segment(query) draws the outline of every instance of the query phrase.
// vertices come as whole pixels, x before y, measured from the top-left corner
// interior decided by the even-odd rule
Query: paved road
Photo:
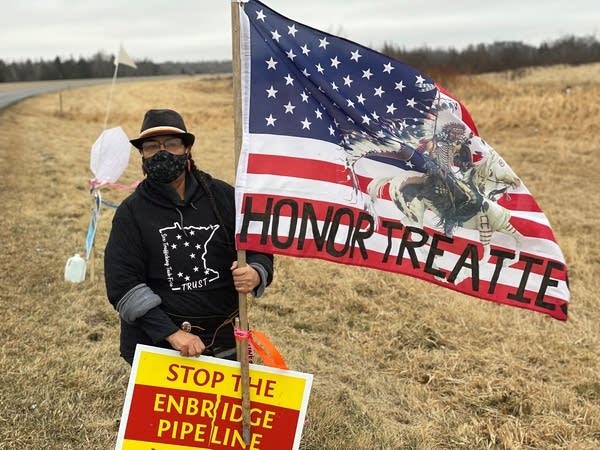
[[[110,83],[113,78],[96,78],[94,79],[54,80],[50,81],[22,82],[12,83],[0,83],[0,109],[4,108],[23,99],[37,95],[73,88]],[[163,76],[159,77],[126,77],[117,79],[117,83],[132,81],[136,81],[155,80],[163,78],[173,78],[173,76]]]
[[[105,79],[88,79],[66,80],[30,82],[8,83],[0,83],[0,109],[10,105],[26,98],[41,94],[62,90],[74,87],[80,87],[108,83],[113,79],[107,78]]]

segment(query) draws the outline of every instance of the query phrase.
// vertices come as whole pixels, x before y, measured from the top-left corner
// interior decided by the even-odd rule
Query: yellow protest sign
[[[133,363],[116,446],[117,450],[174,450],[193,449],[230,450],[240,449],[251,450],[275,450],[298,449],[312,382],[312,375],[298,372],[250,364],[250,402],[251,441],[246,445],[242,436],[241,375],[239,363],[210,357],[184,358],[174,351],[142,345],[138,345]]]

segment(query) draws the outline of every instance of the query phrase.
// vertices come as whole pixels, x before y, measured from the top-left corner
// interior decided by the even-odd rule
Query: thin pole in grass
[[[120,53],[121,52],[117,53],[114,61],[115,67],[109,91],[103,126],[103,132],[106,131],[110,112],[113,93],[114,88],[116,83],[119,65],[119,59]],[[90,263],[89,280],[93,285],[95,278],[95,234],[92,239],[91,246],[89,253],[88,259]],[[94,187],[91,192],[93,198],[96,199],[96,191]],[[62,101],[61,103],[61,110],[62,108]]]
[[[231,5],[232,40],[232,57],[233,91],[234,137],[234,147],[235,157],[234,161],[236,174],[242,141],[242,125],[241,82],[240,41],[239,31],[240,27],[239,10],[241,6],[239,0],[232,0]],[[241,384],[243,428],[242,435],[247,446],[251,441],[249,382],[249,366],[247,334],[249,328],[248,323],[248,307],[247,294],[238,293],[239,317],[239,328],[244,336],[239,338],[239,342],[237,356],[241,366]],[[237,253],[238,267],[246,266],[246,252],[238,249]]]

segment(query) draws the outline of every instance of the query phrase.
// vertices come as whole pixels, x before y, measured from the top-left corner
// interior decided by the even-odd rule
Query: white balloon
[[[125,170],[129,161],[131,145],[127,136],[120,126],[103,131],[91,148],[91,155],[90,168],[94,176],[94,181],[101,184],[108,183],[115,183]]]

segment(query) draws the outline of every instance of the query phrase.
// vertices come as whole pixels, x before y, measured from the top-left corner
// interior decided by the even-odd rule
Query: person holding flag
[[[105,277],[108,299],[118,312],[121,320],[120,353],[132,365],[136,344],[151,345],[178,350],[182,356],[197,356],[201,354],[236,360],[236,347],[233,324],[238,308],[238,293],[260,296],[273,279],[273,255],[260,252],[247,252],[248,265],[240,266],[236,260],[234,187],[197,169],[190,153],[196,136],[188,132],[180,113],[169,109],[151,109],[145,114],[139,136],[129,142],[140,151],[145,178],[131,195],[122,202],[114,216],[110,236],[105,249]]]

